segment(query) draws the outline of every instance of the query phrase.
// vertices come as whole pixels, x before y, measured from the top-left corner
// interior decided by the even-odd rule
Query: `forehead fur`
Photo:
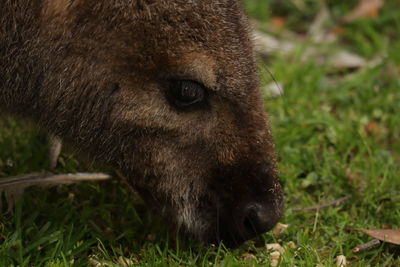
[[[66,16],[68,11],[72,6],[77,5],[80,0],[44,0],[42,8],[42,15],[45,17],[62,17]]]
[[[216,64],[213,59],[205,54],[199,53],[189,53],[177,58],[173,58],[169,59],[167,72],[164,74],[166,79],[175,78],[194,80],[203,84],[210,89],[215,89],[217,77],[216,76]]]

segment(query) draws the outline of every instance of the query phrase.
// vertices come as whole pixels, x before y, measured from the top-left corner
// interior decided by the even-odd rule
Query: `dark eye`
[[[206,90],[204,86],[194,81],[188,80],[173,80],[169,82],[169,87],[167,90],[167,96],[169,100],[175,107],[180,108],[185,108],[197,106],[201,105],[204,102]]]

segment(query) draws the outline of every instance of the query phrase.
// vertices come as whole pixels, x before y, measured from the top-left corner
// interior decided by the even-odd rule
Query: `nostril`
[[[256,203],[252,203],[247,205],[244,211],[244,218],[243,225],[245,229],[248,233],[251,233],[260,234],[265,232],[271,228],[270,218],[268,213],[260,204]]]

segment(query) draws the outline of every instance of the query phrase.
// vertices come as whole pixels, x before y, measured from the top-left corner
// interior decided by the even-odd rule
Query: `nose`
[[[242,233],[248,238],[253,237],[268,231],[275,225],[276,221],[270,209],[271,208],[268,204],[269,208],[259,203],[253,202],[246,205],[243,210],[243,220],[241,224],[243,229]]]
[[[245,241],[251,239],[272,229],[281,217],[283,209],[283,194],[281,186],[278,181],[273,164],[263,163],[245,174],[240,173],[234,181],[238,181],[232,187],[232,191],[238,199],[230,198],[222,212],[220,218],[218,232],[218,240],[222,240],[229,247],[236,247]]]
[[[258,200],[254,199],[242,203],[242,208],[238,211],[242,213],[241,216],[237,216],[242,220],[239,224],[242,229],[241,233],[244,233],[245,237],[250,238],[254,237],[258,235],[266,232],[273,228],[280,216],[277,214],[281,213],[277,210],[281,207],[275,206],[275,200],[277,196],[272,196],[264,191],[262,197],[258,197]],[[266,162],[264,162],[258,166],[259,177],[265,177],[269,175],[271,170],[271,165]],[[274,181],[268,180],[264,182],[264,186],[273,190],[274,186]]]

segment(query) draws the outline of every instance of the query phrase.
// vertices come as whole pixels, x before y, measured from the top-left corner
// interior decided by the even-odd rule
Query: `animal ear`
[[[77,4],[79,0],[45,0],[43,3],[42,13],[44,17],[51,18],[57,17],[61,17],[61,18],[66,16],[71,7]]]

